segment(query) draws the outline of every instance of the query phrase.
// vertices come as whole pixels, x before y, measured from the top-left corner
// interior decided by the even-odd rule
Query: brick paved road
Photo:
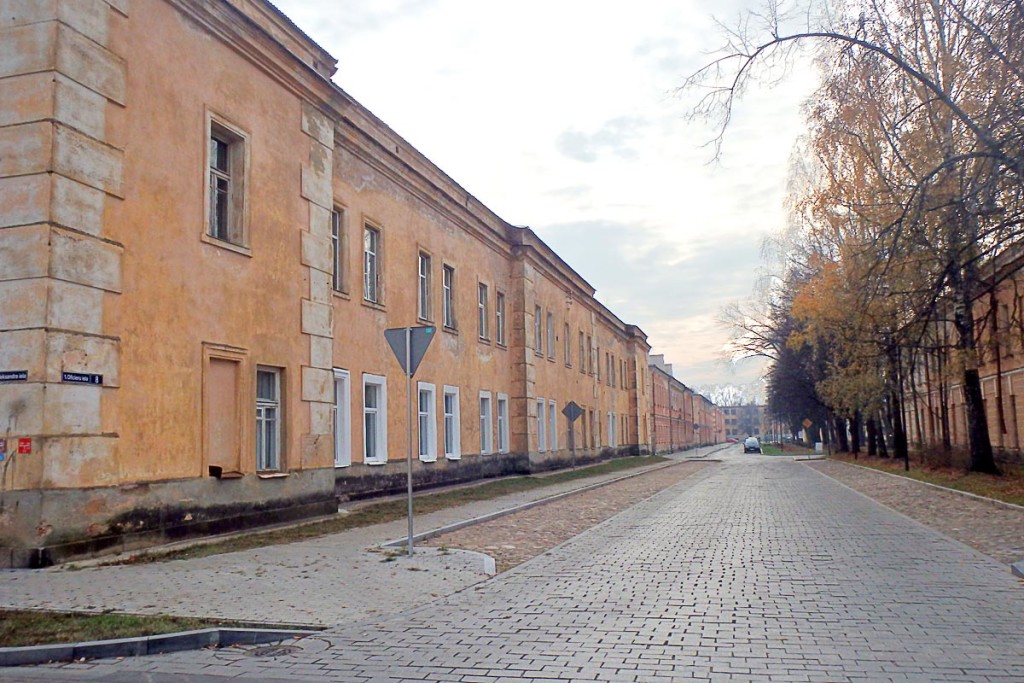
[[[533,680],[600,681],[1023,681],[1024,673],[1024,590],[1003,565],[883,507],[801,464],[765,458],[735,458],[691,478],[495,580],[398,616],[340,628],[298,643],[300,652],[274,659],[255,658],[235,649],[0,673],[0,679],[128,681],[316,681],[459,681],[488,683]]]

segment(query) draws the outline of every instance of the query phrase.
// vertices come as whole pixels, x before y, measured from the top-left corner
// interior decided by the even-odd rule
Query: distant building
[[[666,363],[663,354],[650,355],[651,395],[652,399],[651,414],[653,422],[653,453],[669,453],[723,441],[725,437],[725,420],[721,410],[705,397],[697,393],[674,377],[671,364]]]
[[[725,439],[731,438],[741,440],[749,436],[762,437],[766,431],[764,426],[765,414],[765,405],[737,405],[733,406],[721,406],[725,421]]]

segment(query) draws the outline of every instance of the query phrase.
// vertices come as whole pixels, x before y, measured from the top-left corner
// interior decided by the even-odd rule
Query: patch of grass
[[[815,452],[813,448],[809,448],[798,444],[788,444],[784,443],[780,445],[764,443],[761,446],[762,454],[767,455],[784,455],[788,456],[811,455],[821,455]]]
[[[860,455],[855,460],[850,453],[833,454],[834,459],[856,464],[926,482],[1018,505],[1024,505],[1024,467],[1002,466],[1003,474],[998,476],[964,471],[958,468],[930,466],[912,462],[910,471],[904,471],[903,460],[885,459]]]
[[[196,618],[164,616],[149,616],[111,613],[89,614],[24,610],[0,610],[0,647],[8,647],[77,642],[153,635],[214,627],[251,627],[268,628],[266,624]]]
[[[242,535],[211,543],[163,552],[159,551],[111,562],[110,564],[132,564],[195,558],[305,540],[361,527],[406,518],[407,501],[403,499],[370,503],[346,513],[308,524]],[[415,514],[424,514],[473,502],[491,499],[514,493],[536,489],[585,478],[657,464],[668,459],[658,456],[634,456],[611,460],[592,466],[545,475],[512,477],[486,482],[481,484],[432,493],[421,493],[414,498]]]

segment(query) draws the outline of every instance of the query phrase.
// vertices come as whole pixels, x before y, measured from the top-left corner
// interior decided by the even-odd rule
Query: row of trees
[[[1024,214],[1024,0],[867,0],[859,5],[810,3],[785,14],[774,2],[732,29],[727,53],[691,77],[685,87],[704,93],[694,113],[715,118],[725,131],[736,99],[753,79],[772,78],[800,46],[813,45],[822,76],[820,87],[806,106],[808,137],[795,157],[792,173],[792,223],[775,246],[779,261],[758,310],[734,309],[729,316],[739,329],[738,351],[771,357],[767,397],[771,410],[792,424],[809,417],[820,424],[831,423],[840,448],[857,448],[859,444],[844,444],[847,420],[855,439],[863,420],[871,449],[888,447],[905,457],[907,449],[906,408],[915,372],[930,358],[963,389],[971,470],[997,473],[985,414],[979,373],[981,329],[977,321],[978,301],[999,284],[998,261],[1020,247]],[[795,15],[803,17],[800,31],[784,31]]]

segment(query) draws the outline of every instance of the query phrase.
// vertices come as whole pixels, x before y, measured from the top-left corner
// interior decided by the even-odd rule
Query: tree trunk
[[[889,458],[889,454],[886,440],[887,424],[884,416],[880,416],[879,423],[881,427],[878,440],[879,457],[887,459]]]
[[[850,433],[851,439],[850,450],[855,456],[860,453],[861,433],[861,424],[859,411],[855,411],[853,418],[850,421]]]
[[[849,452],[849,443],[847,437],[846,426],[846,422],[844,418],[836,417],[834,419],[834,429],[837,441],[838,449],[841,452]]]
[[[878,453],[878,438],[876,421],[873,417],[869,417],[866,422],[867,440],[867,456],[876,456]]]

